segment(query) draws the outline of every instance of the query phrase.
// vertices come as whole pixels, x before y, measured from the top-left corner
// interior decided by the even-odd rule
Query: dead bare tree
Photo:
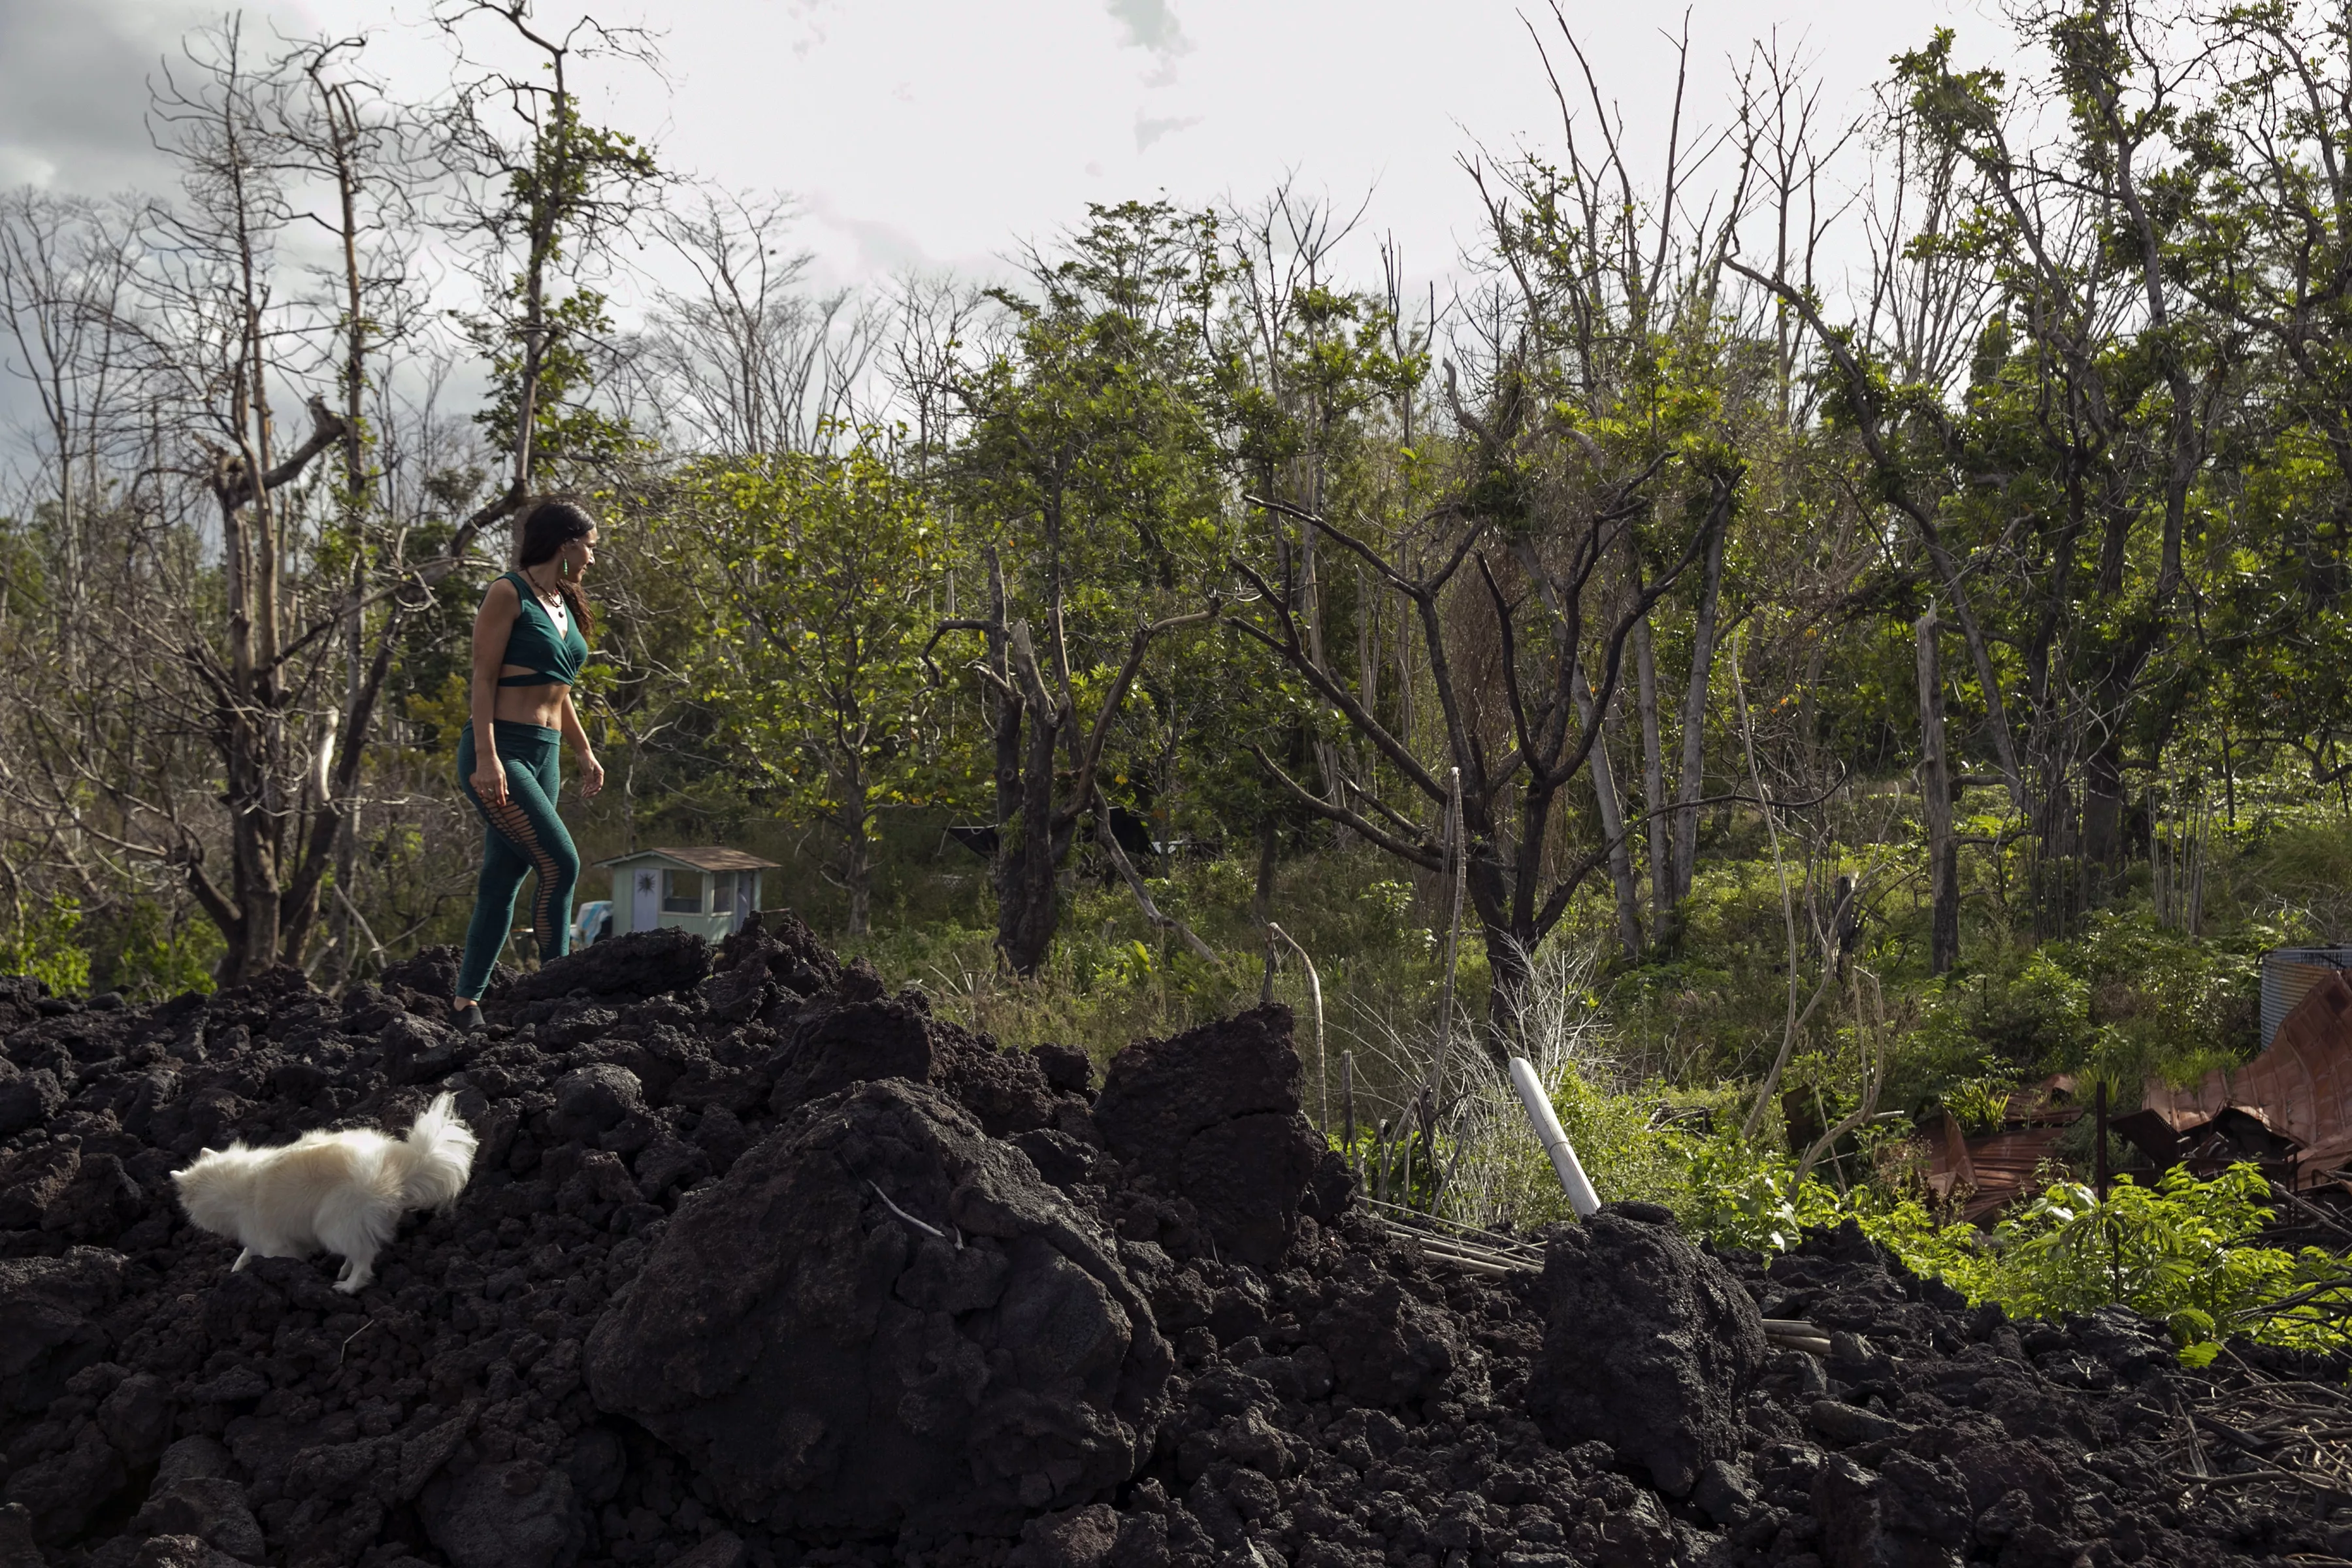
[[[782,196],[759,200],[706,193],[698,208],[668,214],[661,226],[662,237],[698,279],[698,292],[658,291],[644,344],[646,369],[658,394],[652,405],[682,449],[738,455],[813,450],[854,416],[856,397],[880,339],[883,320],[844,288],[817,295],[804,287],[813,255],[783,249],[796,207]]]
[[[116,686],[84,682],[83,702],[117,702],[121,744],[74,743],[47,711],[29,717],[0,790],[50,843],[86,846],[118,879],[138,864],[168,866],[225,938],[224,978],[244,979],[308,952],[331,887],[346,914],[357,860],[351,835],[383,694],[408,616],[471,557],[475,539],[517,503],[527,470],[439,531],[437,550],[411,551],[405,512],[380,503],[370,447],[382,434],[392,353],[421,321],[409,283],[420,122],[351,68],[358,40],[326,41],[257,62],[234,22],[197,35],[157,85],[152,120],[159,141],[183,168],[185,203],[154,219],[159,237],[103,319],[137,374],[140,489],[126,498],[112,555],[122,579],[84,633],[105,637],[130,671]],[[329,238],[316,291],[302,287],[288,237],[303,229]],[[307,435],[289,437],[278,416],[289,401],[307,409]],[[206,518],[185,512],[189,496],[202,497]]]
[[[1710,499],[1664,571],[1613,615],[1603,603],[1601,569],[1635,518],[1643,513],[1666,466],[1662,460],[1616,477],[1562,471],[1535,506],[1481,504],[1478,480],[1394,559],[1349,530],[1266,497],[1251,500],[1293,516],[1362,563],[1416,622],[1429,684],[1443,719],[1438,764],[1403,742],[1307,642],[1296,610],[1250,563],[1236,561],[1235,571],[1255,594],[1254,614],[1233,624],[1297,673],[1382,763],[1381,772],[1418,799],[1417,809],[1386,799],[1376,777],[1343,776],[1338,802],[1292,778],[1261,745],[1250,748],[1264,771],[1302,805],[1433,875],[1446,868],[1446,846],[1433,826],[1459,769],[1462,815],[1469,841],[1463,877],[1484,936],[1493,984],[1488,1017],[1498,1039],[1509,1038],[1524,1004],[1529,961],[1586,879],[1609,859],[1609,841],[1558,868],[1554,848],[1568,786],[1586,769],[1602,731],[1598,715],[1614,697],[1633,626],[1728,527],[1738,475],[1719,472],[1706,479]],[[1508,406],[1491,421],[1461,411],[1482,442],[1481,466],[1530,467],[1524,412]],[[1482,658],[1468,639],[1490,641]]]

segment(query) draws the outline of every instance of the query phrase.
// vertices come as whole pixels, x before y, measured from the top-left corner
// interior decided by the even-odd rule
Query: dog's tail
[[[403,1142],[392,1147],[387,1163],[399,1176],[401,1206],[407,1209],[436,1208],[454,1202],[466,1186],[477,1145],[477,1136],[456,1112],[453,1094],[444,1093],[436,1098],[409,1130]]]

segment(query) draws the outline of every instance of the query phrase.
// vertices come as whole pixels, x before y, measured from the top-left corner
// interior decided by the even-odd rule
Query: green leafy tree
[[[476,419],[510,460],[513,494],[527,492],[541,464],[550,458],[611,461],[626,443],[625,427],[593,404],[598,348],[612,331],[604,296],[584,280],[614,241],[631,227],[659,174],[652,151],[626,133],[584,121],[571,76],[583,54],[652,58],[644,35],[583,17],[559,36],[533,20],[530,0],[448,0],[435,15],[443,32],[461,41],[477,18],[496,18],[541,64],[531,75],[468,66],[450,124],[450,158],[488,189],[468,216],[468,225],[486,243],[473,258],[489,296],[489,311],[466,321],[468,334],[489,363],[492,396]]]
[[[686,489],[719,573],[703,693],[766,787],[778,792],[791,815],[830,829],[838,840],[837,877],[848,898],[848,933],[860,938],[869,931],[878,816],[887,809],[932,798],[941,783],[942,749],[923,657],[951,561],[951,540],[918,485],[894,470],[872,431],[845,452],[712,461],[690,470]]]
[[[989,703],[997,846],[992,872],[999,908],[998,950],[1014,973],[1034,974],[1045,959],[1061,915],[1060,873],[1084,816],[1107,820],[1103,763],[1131,777],[1143,771],[1118,765],[1149,727],[1128,720],[1129,697],[1152,680],[1145,660],[1162,636],[1213,617],[1225,540],[1208,333],[1220,275],[1213,220],[1160,203],[1097,209],[1060,258],[1032,257],[1028,289],[998,292],[1007,328],[1003,347],[958,380],[966,431],[947,468],[950,493],[990,564],[984,614],[949,618],[942,630],[982,635],[985,651],[969,668]]]

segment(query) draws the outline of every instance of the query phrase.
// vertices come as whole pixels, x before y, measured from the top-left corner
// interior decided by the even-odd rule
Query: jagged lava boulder
[[[1657,1489],[1677,1499],[1690,1493],[1706,1460],[1730,1458],[1740,1450],[1743,1405],[1769,1353],[1757,1304],[1730,1272],[1679,1234],[1667,1210],[1631,1203],[1609,1205],[1579,1225],[1556,1226],[1549,1238],[1544,1281],[1549,1305],[1543,1347],[1528,1388],[1528,1406],[1556,1443],[1605,1442],[1627,1468],[1648,1474]]]
[[[711,970],[711,948],[700,935],[675,928],[623,933],[497,985],[484,999],[492,1006],[562,997],[578,992],[600,997],[636,998],[689,990]]]
[[[1301,1067],[1291,1042],[1291,1014],[1284,1005],[1269,1005],[1166,1038],[1131,1044],[1111,1062],[1092,1118],[1110,1151],[1167,1193],[1191,1202],[1220,1249],[1257,1268],[1272,1267],[1287,1250],[1328,1148],[1300,1110]]]
[[[819,1536],[1016,1534],[1024,1514],[1105,1499],[1148,1458],[1172,1358],[1110,1239],[1040,1178],[1024,1155],[991,1137],[940,1091],[900,1079],[865,1082],[805,1105],[679,1212],[638,1276],[601,1319],[588,1342],[587,1384],[600,1408],[635,1419],[688,1458],[734,1518]]]

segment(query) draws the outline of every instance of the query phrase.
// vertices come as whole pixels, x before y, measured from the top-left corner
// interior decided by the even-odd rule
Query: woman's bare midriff
[[[530,724],[551,729],[561,728],[562,700],[571,689],[566,684],[551,683],[518,687],[500,687],[496,689],[493,715],[496,721]],[[501,677],[537,673],[525,667],[509,664],[501,666]]]

